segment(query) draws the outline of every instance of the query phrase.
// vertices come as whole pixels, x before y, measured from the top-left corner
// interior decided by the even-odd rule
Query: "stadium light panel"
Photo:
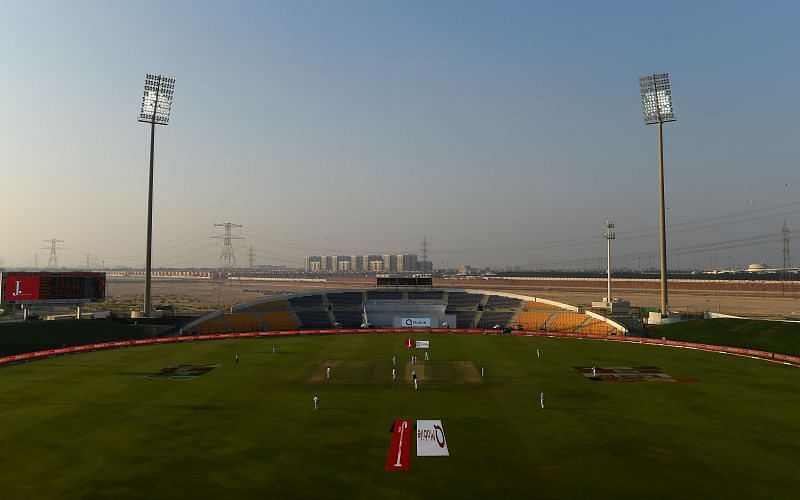
[[[646,76],[640,78],[640,83],[642,107],[646,124],[653,124],[661,122],[667,122],[676,121],[673,109],[671,95],[668,73],[660,73]]]
[[[139,122],[152,123],[163,125],[167,125],[169,121],[174,90],[175,80],[164,76],[147,74],[146,76],[140,114],[138,120]]]

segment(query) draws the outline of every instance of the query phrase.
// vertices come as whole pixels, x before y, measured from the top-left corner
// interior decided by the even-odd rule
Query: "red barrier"
[[[330,330],[300,330],[193,335],[147,339],[141,339],[90,344],[80,346],[51,349],[21,354],[0,357],[0,365],[88,351],[182,342],[218,340],[242,338],[318,335],[385,333],[420,334],[434,333],[451,334],[502,335],[498,330],[462,329],[413,329],[400,331],[396,329],[334,329]],[[557,338],[570,338],[635,343],[702,350],[756,358],[800,367],[800,357],[744,348],[693,343],[689,342],[637,337],[625,337],[567,332],[525,331],[515,331],[511,334],[518,336],[543,336]]]

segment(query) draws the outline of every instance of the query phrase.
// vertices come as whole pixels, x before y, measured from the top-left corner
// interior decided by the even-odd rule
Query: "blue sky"
[[[305,254],[416,251],[426,235],[435,264],[551,267],[592,265],[604,254],[602,221],[611,216],[617,223],[616,255],[628,255],[631,268],[657,250],[657,128],[643,125],[637,77],[654,72],[670,72],[677,122],[665,125],[668,222],[684,229],[669,236],[669,247],[684,250],[681,265],[719,263],[781,262],[780,242],[743,245],[736,240],[778,232],[785,217],[792,228],[798,225],[800,178],[796,164],[798,54],[796,2],[322,2],[1,2],[0,9],[1,88],[0,155],[5,213],[0,255],[5,266],[28,266],[48,259],[41,240],[64,239],[61,264],[74,267],[90,259],[112,265],[144,265],[149,129],[136,121],[145,73],[162,73],[177,79],[171,124],[157,128],[154,265],[216,265],[221,248],[210,238],[215,221],[240,223],[261,264],[300,265]],[[731,241],[700,252],[689,247]],[[237,247],[239,262],[245,262],[245,247]]]

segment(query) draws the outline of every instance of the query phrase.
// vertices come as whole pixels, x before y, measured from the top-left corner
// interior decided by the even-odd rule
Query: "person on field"
[[[314,410],[318,410],[319,408],[319,397],[320,396],[316,395],[313,398],[314,406]]]
[[[429,361],[429,352],[426,350],[424,353],[424,359],[425,361]]]
[[[327,365],[326,374],[327,379],[330,379],[331,377],[331,367]]]
[[[592,366],[592,377],[596,377],[597,375],[596,366]]]
[[[396,366],[396,357],[397,357],[395,353],[392,358],[393,367],[394,366]]]
[[[412,372],[412,377],[415,389],[416,390],[418,390],[418,381],[417,374],[415,369],[413,369]]]
[[[536,349],[537,359],[540,358],[540,352],[538,348]]]
[[[415,391],[418,390],[418,381],[415,377],[414,382]]]
[[[239,363],[239,355],[237,354],[235,354],[235,364],[238,365]]]
[[[545,394],[546,393],[542,392],[540,394],[540,403],[541,409],[544,409],[545,407]]]
[[[272,344],[272,353],[275,354],[276,354],[276,345],[274,344]]]

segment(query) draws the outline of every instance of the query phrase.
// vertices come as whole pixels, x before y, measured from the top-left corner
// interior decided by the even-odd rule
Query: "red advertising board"
[[[413,433],[412,425],[410,420],[402,419],[397,419],[394,423],[390,448],[386,464],[386,470],[395,471],[407,471],[410,467],[410,457],[411,437]]]
[[[39,299],[39,294],[40,280],[39,276],[21,275],[17,275],[10,273],[4,275],[4,302],[35,301]]]

